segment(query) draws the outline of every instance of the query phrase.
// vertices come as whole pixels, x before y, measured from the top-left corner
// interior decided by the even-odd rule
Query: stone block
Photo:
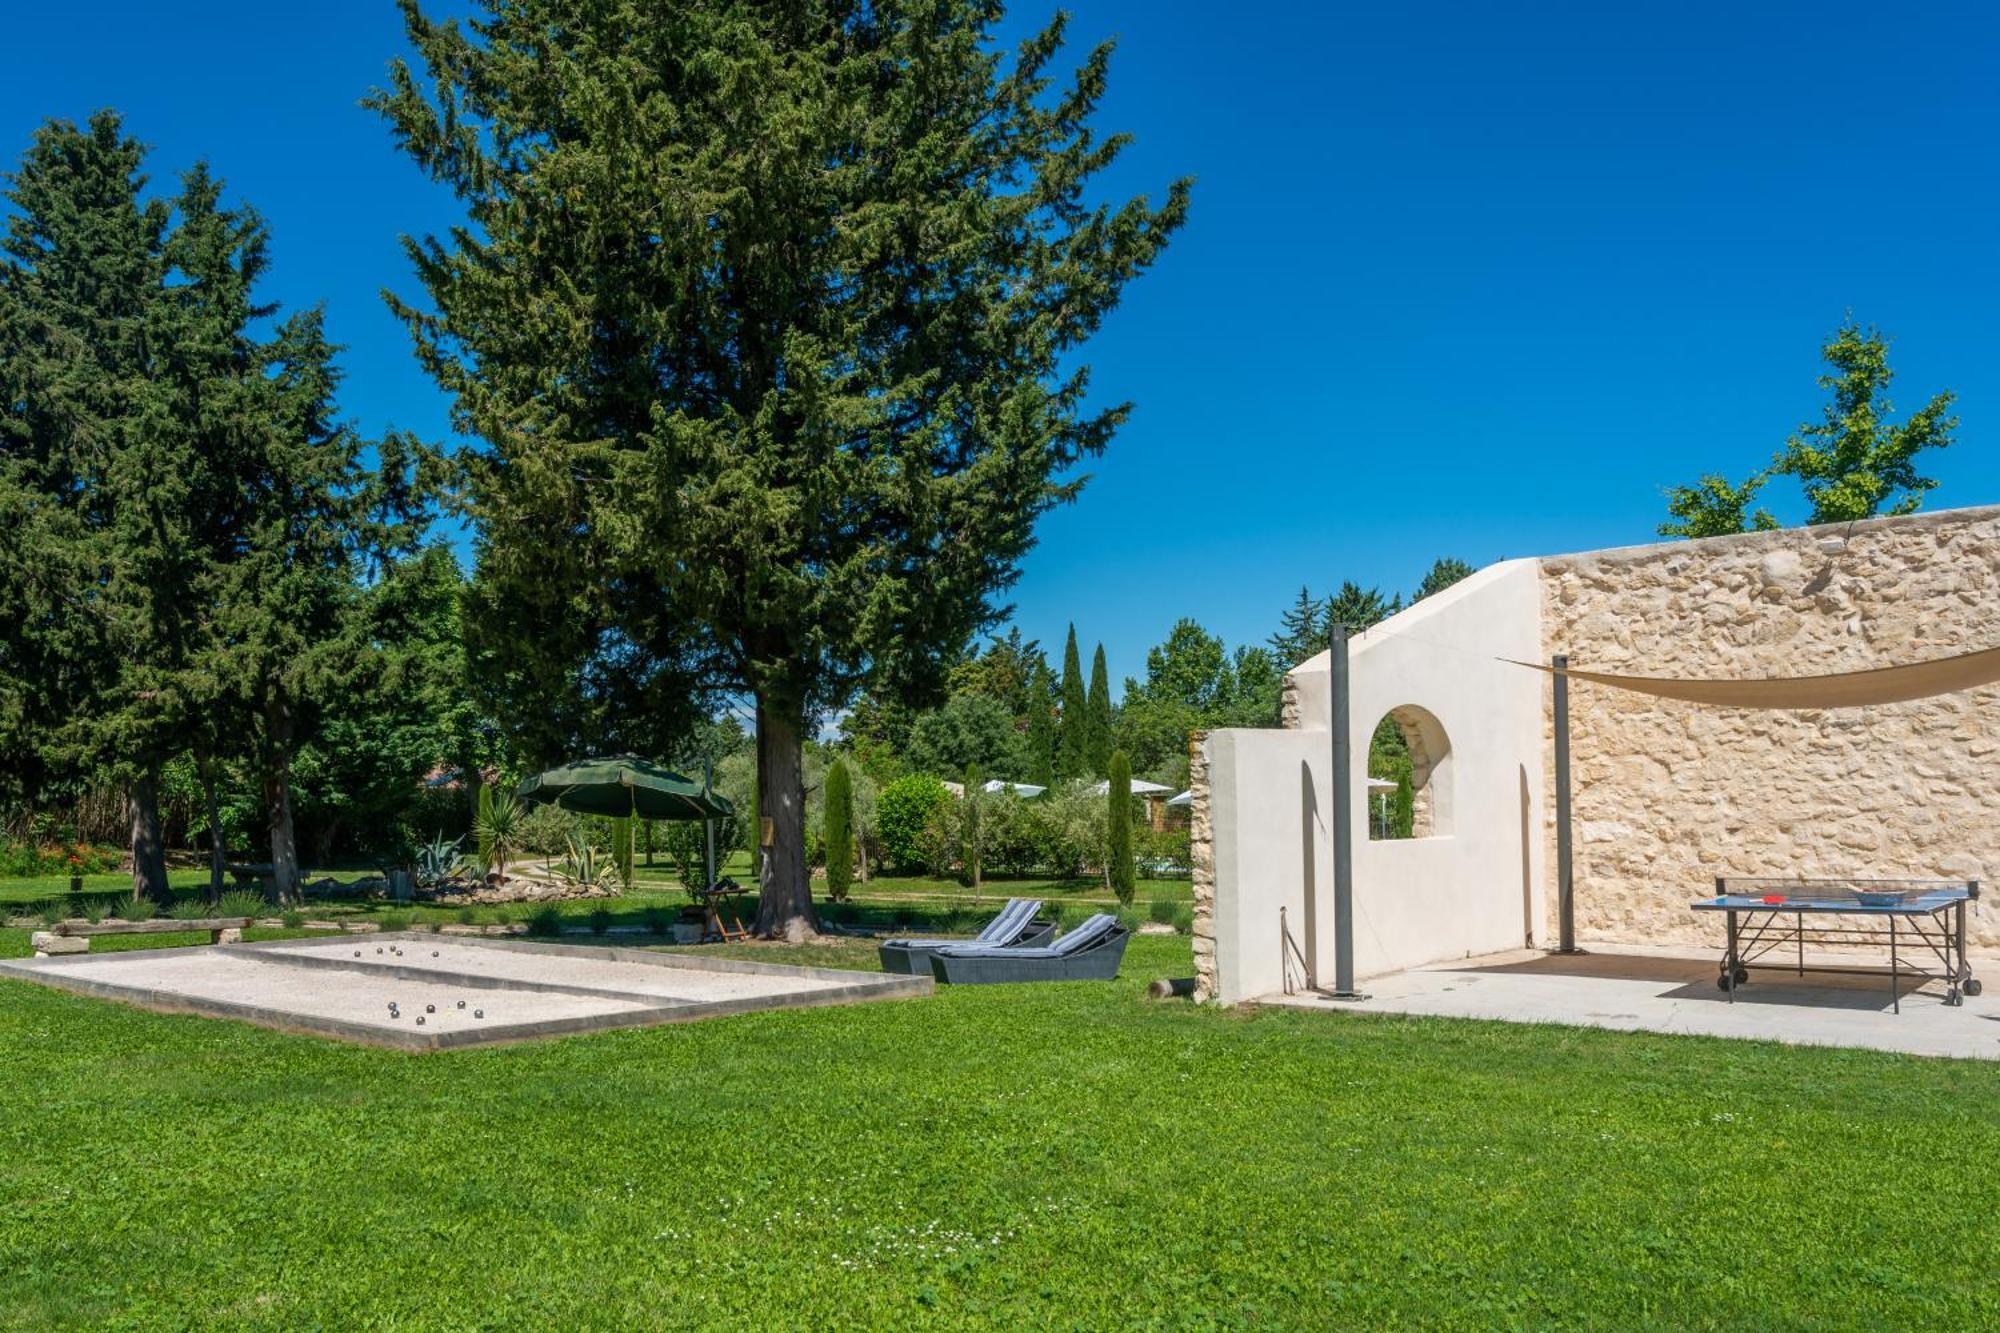
[[[38,931],[32,933],[30,941],[34,953],[40,957],[81,954],[89,952],[90,942],[87,937],[75,937],[48,932]]]

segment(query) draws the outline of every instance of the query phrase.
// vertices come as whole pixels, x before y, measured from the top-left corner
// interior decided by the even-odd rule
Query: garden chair
[[[933,974],[937,981],[958,984],[983,984],[1038,981],[1109,980],[1116,978],[1130,932],[1111,914],[1097,914],[1048,946],[1004,949],[978,945],[955,945],[932,950],[930,958]]]
[[[931,975],[929,955],[937,948],[970,944],[988,947],[1034,947],[1047,943],[1055,933],[1054,922],[1036,918],[1043,902],[1033,899],[1010,899],[997,915],[970,941],[949,939],[896,939],[883,942],[879,950],[883,971],[914,975]]]

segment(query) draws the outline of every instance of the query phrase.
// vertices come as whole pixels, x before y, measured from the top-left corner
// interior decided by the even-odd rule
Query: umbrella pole
[[[704,818],[706,886],[712,886],[717,880],[714,826],[712,818]],[[705,760],[704,796],[712,795],[713,759]]]

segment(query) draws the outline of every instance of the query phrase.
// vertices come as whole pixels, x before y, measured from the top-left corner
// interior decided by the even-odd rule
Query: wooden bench
[[[91,937],[107,935],[208,932],[211,945],[241,942],[243,930],[252,919],[245,917],[218,917],[186,920],[158,919],[139,922],[111,921],[92,923],[70,921],[58,923],[49,930],[32,932],[31,945],[37,957],[88,953]]]

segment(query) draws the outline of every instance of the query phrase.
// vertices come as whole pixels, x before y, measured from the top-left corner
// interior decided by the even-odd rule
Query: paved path
[[[1810,975],[1802,979],[1761,971],[1739,991],[1734,1005],[1717,986],[1714,956],[1628,946],[1596,945],[1583,955],[1567,956],[1521,951],[1431,965],[1362,982],[1369,999],[1353,1003],[1334,1002],[1312,993],[1267,997],[1257,1002],[1337,1012],[1354,1010],[1575,1025],[1861,1048],[1934,1056],[2000,1059],[2000,1003],[1993,990],[1951,1008],[1935,984],[1920,990],[1905,984],[1900,1015],[1891,1011],[1887,978]],[[2000,981],[2000,960],[1973,958],[1973,969],[1990,983]]]

